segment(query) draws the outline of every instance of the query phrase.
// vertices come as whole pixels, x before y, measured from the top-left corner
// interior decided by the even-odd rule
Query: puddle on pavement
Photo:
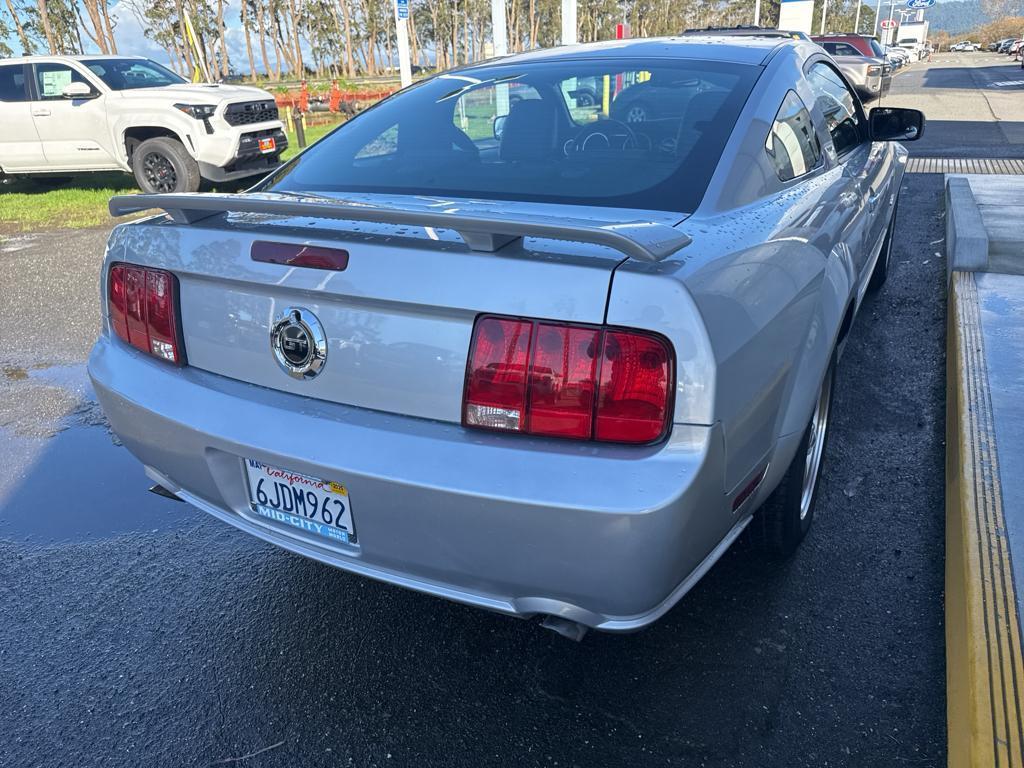
[[[202,514],[186,504],[162,498],[147,492],[152,483],[145,475],[141,465],[126,449],[114,443],[107,429],[95,426],[72,426],[48,438],[24,437],[0,428],[0,453],[8,470],[0,478],[0,540],[45,544],[58,542],[95,540],[132,532],[157,532],[196,523]]]

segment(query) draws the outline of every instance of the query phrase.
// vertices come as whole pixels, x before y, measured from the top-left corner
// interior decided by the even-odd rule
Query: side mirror
[[[83,99],[90,99],[101,95],[92,89],[87,83],[81,82],[72,82],[63,88],[61,93],[63,98],[72,100]]]
[[[499,115],[494,118],[493,125],[493,134],[495,139],[499,141],[501,140],[503,134],[505,122],[507,119],[507,115]]]
[[[872,141],[913,141],[919,139],[923,135],[925,127],[925,118],[922,112],[914,109],[885,107],[876,107],[870,111],[869,118],[870,133]]]

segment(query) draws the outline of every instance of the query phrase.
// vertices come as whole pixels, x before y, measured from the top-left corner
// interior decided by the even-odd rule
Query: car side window
[[[850,44],[839,42],[826,42],[821,44],[827,52],[832,55],[853,56],[859,56],[860,52]]]
[[[78,71],[66,65],[55,63],[40,63],[34,65],[35,78],[38,100],[58,100],[63,98],[63,89],[68,85],[74,82],[80,82],[93,87],[91,83]]]
[[[821,157],[820,143],[811,121],[810,114],[802,101],[794,91],[789,90],[776,116],[766,142],[766,152],[772,161],[780,180],[787,181],[803,176],[817,166]]]
[[[21,102],[28,101],[23,65],[17,64],[15,65],[0,65],[0,102]]]
[[[823,114],[837,154],[841,156],[858,146],[863,141],[863,129],[861,111],[854,95],[833,68],[821,60],[811,65],[807,72],[807,78],[811,88],[815,95],[816,104]]]

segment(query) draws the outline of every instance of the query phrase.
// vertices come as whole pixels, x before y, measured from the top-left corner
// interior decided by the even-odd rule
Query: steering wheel
[[[624,122],[614,119],[605,119],[590,124],[583,127],[572,140],[576,152],[580,152],[615,149],[635,149],[639,147],[637,136],[631,127]]]

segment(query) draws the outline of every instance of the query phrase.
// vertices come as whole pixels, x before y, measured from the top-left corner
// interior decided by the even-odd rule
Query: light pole
[[[561,45],[573,45],[577,43],[577,7],[576,0],[562,0],[561,5]]]
[[[411,67],[407,23],[409,11],[409,0],[394,0],[394,12],[396,27],[397,50],[399,61],[400,81],[403,88],[407,87],[412,84]]]
[[[754,11],[754,26],[759,28],[760,24],[760,20],[761,0],[755,0]]]
[[[824,35],[825,33],[825,29],[827,10],[828,0],[823,0],[822,7],[822,13],[821,18],[820,29],[819,34]]]

